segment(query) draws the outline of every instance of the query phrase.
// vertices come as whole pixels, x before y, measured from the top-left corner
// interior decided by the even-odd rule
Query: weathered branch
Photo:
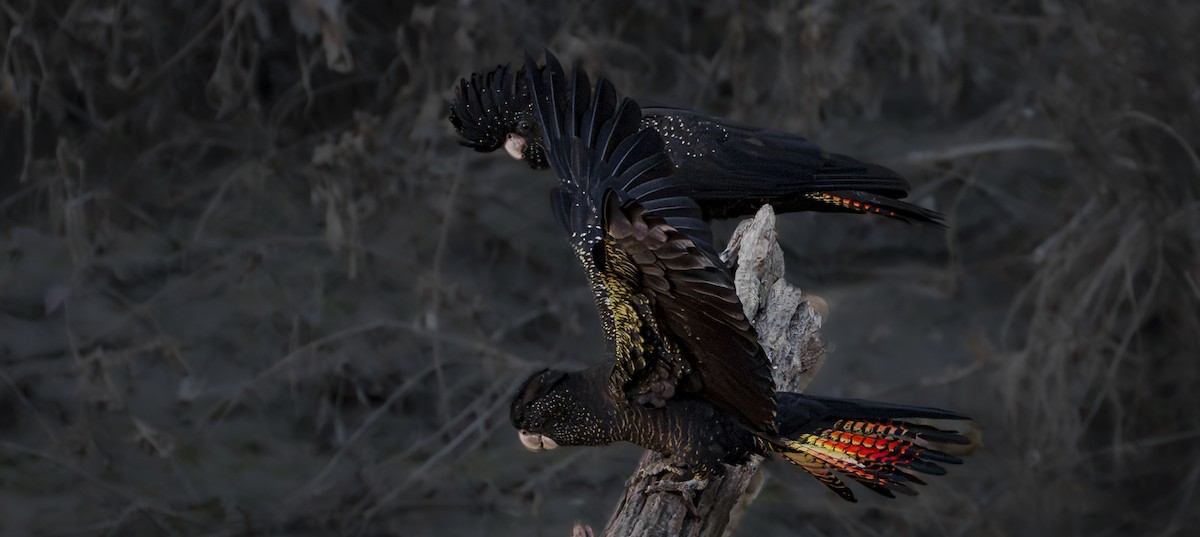
[[[826,310],[822,299],[804,294],[783,279],[784,267],[783,255],[777,243],[774,213],[770,206],[764,206],[755,217],[740,224],[722,257],[728,263],[737,263],[735,283],[747,315],[755,325],[760,341],[772,363],[777,390],[800,392],[816,374],[824,360],[825,348],[819,337],[819,329]],[[694,506],[678,492],[650,492],[656,484],[671,478],[667,475],[647,475],[648,468],[663,460],[657,453],[647,451],[638,468],[627,482],[625,493],[604,532],[603,536],[659,536],[716,537],[728,534],[761,487],[760,459],[739,467],[729,467],[725,476],[710,478],[705,488],[694,496]],[[575,535],[591,535],[590,528],[576,526]]]

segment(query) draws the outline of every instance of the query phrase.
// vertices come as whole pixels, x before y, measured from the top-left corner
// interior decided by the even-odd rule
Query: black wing
[[[943,225],[941,214],[896,199],[905,197],[910,187],[902,176],[890,169],[826,151],[811,141],[791,133],[754,127],[685,109],[665,106],[643,107],[645,122],[663,135],[669,155],[687,178],[690,196],[697,200],[708,218],[725,218],[754,213],[762,204],[771,203],[777,212],[816,211],[875,213],[904,220]]]
[[[618,99],[610,83],[599,80],[593,93],[586,75],[576,68],[568,77],[550,54],[540,76],[530,57],[527,62],[531,91],[552,167],[562,181],[553,198],[557,216],[571,234],[571,242],[590,279],[615,361],[610,382],[611,394],[645,404],[661,404],[680,393],[699,395],[741,416],[748,425],[764,430],[774,430],[774,392],[768,363],[741,306],[729,274],[711,247],[711,233],[694,201],[682,194],[658,134],[641,128],[641,110],[631,99]]]

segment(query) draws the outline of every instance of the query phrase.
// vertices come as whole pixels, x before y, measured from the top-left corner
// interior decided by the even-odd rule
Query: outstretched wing
[[[590,279],[615,361],[610,382],[611,395],[643,404],[660,405],[680,394],[703,397],[742,417],[748,425],[764,430],[774,430],[774,391],[767,360],[745,315],[726,267],[719,260],[711,245],[711,233],[696,202],[683,195],[658,134],[641,126],[641,111],[633,100],[618,99],[611,84],[601,79],[593,92],[585,74],[577,68],[568,77],[555,58],[547,52],[546,67],[539,72],[531,58],[526,58],[534,105],[552,165],[561,181],[552,198],[557,216],[571,235],[571,242]]]

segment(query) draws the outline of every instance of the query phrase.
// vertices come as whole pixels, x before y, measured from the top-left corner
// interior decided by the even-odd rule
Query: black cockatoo
[[[705,220],[751,215],[764,203],[770,203],[777,212],[814,211],[873,213],[907,221],[943,226],[943,218],[939,213],[899,200],[908,194],[908,181],[890,169],[826,151],[806,139],[794,134],[742,125],[732,121],[676,107],[642,105],[640,127],[653,130],[663,139],[666,153],[672,165],[688,180],[684,194],[696,201]],[[509,154],[536,169],[548,167],[547,142],[535,117],[525,70],[566,78],[561,63],[547,50],[543,67],[529,66],[516,72],[503,65],[488,73],[461,80],[451,107],[450,122],[463,139],[460,144],[487,153],[503,147]]]
[[[633,100],[619,99],[612,85],[601,79],[593,89],[586,75],[576,69],[570,77],[554,69],[540,71],[527,59],[532,115],[544,143],[544,158],[561,180],[552,196],[553,207],[590,282],[608,342],[605,361],[594,367],[574,372],[542,370],[523,383],[511,404],[510,417],[525,447],[536,450],[566,445],[595,445],[627,441],[662,453],[698,478],[722,473],[725,465],[743,464],[754,454],[777,454],[796,464],[847,500],[855,499],[835,470],[886,496],[916,493],[909,485],[923,483],[917,474],[943,474],[943,464],[960,464],[959,458],[947,453],[972,443],[963,432],[973,427],[968,418],[943,410],[775,391],[766,356],[736,294],[729,269],[717,258],[700,203],[693,196],[691,168],[676,165],[657,130],[643,128],[645,114]]]

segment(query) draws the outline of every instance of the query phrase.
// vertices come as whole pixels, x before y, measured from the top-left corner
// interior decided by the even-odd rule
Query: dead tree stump
[[[825,348],[819,337],[819,331],[826,309],[824,301],[817,297],[805,295],[784,280],[784,260],[777,239],[775,214],[770,206],[764,206],[753,219],[744,221],[738,227],[721,257],[727,263],[736,265],[735,284],[747,316],[756,327],[759,339],[772,364],[777,390],[800,392],[815,375],[824,361]],[[646,492],[670,476],[646,474],[647,467],[662,460],[658,454],[648,451],[626,485],[625,493],[602,535],[606,537],[649,536],[714,537],[728,535],[758,492],[763,482],[760,457],[743,466],[727,468],[726,476],[710,479],[706,487],[695,495],[696,505],[691,505],[677,492]],[[590,528],[577,524],[573,535],[593,535]]]

